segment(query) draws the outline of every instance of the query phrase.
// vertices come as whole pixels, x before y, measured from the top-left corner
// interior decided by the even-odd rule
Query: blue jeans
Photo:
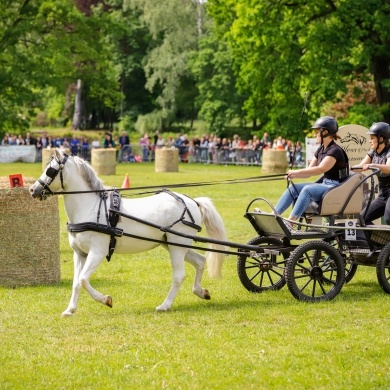
[[[318,202],[322,199],[323,194],[330,188],[334,187],[340,184],[340,182],[336,180],[324,179],[322,183],[302,183],[294,184],[294,186],[290,185],[285,191],[279,200],[275,208],[278,213],[281,214],[293,203],[293,198],[297,198],[297,199],[291,213],[291,217],[295,218],[299,218],[307,208],[312,200]]]

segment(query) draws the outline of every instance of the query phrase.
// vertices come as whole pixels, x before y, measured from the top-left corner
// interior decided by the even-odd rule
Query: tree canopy
[[[82,125],[87,128],[113,128],[115,123],[135,124],[138,119],[149,115],[158,116],[162,127],[167,128],[174,123],[203,119],[211,131],[222,133],[233,121],[240,126],[251,124],[253,133],[266,131],[296,138],[320,115],[335,115],[341,124],[353,122],[368,126],[374,121],[390,121],[390,4],[384,0],[207,0],[170,0],[166,2],[155,0],[4,0],[0,19],[0,131],[27,128],[31,123],[71,125],[77,81],[82,81],[81,101]],[[306,96],[308,100],[307,113],[302,124],[302,109]]]
[[[247,92],[249,98],[243,103],[249,117],[260,120],[268,130],[283,127],[290,133],[297,129],[296,122],[305,94],[309,96],[309,119],[313,121],[318,115],[335,113],[332,103],[340,103],[351,90],[350,86],[354,84],[353,93],[358,104],[367,92],[359,86],[375,86],[375,102],[369,101],[373,115],[368,115],[363,124],[368,125],[374,120],[390,121],[389,90],[390,49],[389,44],[389,2],[382,0],[345,0],[341,1],[319,0],[282,0],[278,1],[258,0],[209,0],[208,5],[209,12],[219,27],[220,34],[227,42],[232,52],[238,90]],[[343,113],[342,120],[349,121],[348,111]],[[354,83],[361,80],[362,84]],[[361,107],[364,113],[369,113]]]

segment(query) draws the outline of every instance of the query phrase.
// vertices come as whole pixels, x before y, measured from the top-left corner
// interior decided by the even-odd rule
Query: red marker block
[[[9,180],[11,188],[20,187],[24,187],[23,178],[22,179],[22,174],[12,174],[14,175],[9,175]]]

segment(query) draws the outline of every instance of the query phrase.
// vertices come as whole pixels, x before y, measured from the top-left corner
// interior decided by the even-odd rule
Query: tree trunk
[[[72,128],[75,130],[80,130],[81,125],[82,109],[82,98],[81,94],[82,90],[82,82],[79,78],[77,81],[76,91],[75,102],[75,107],[72,124]]]
[[[390,93],[389,89],[384,82],[388,81],[390,78],[390,58],[377,56],[373,58],[373,72],[377,99],[379,104],[382,108],[389,107],[390,99]],[[383,120],[388,123],[390,123],[390,108],[383,111]]]

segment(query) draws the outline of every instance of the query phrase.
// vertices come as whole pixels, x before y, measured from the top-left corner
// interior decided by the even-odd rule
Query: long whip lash
[[[307,105],[308,97],[307,91],[306,93],[305,91],[304,98],[304,104],[301,112],[299,128],[299,133],[301,133],[303,129],[303,120]],[[290,169],[293,169],[294,161],[295,161],[296,151],[298,140],[298,136],[294,144],[294,149],[292,158],[290,162]]]

